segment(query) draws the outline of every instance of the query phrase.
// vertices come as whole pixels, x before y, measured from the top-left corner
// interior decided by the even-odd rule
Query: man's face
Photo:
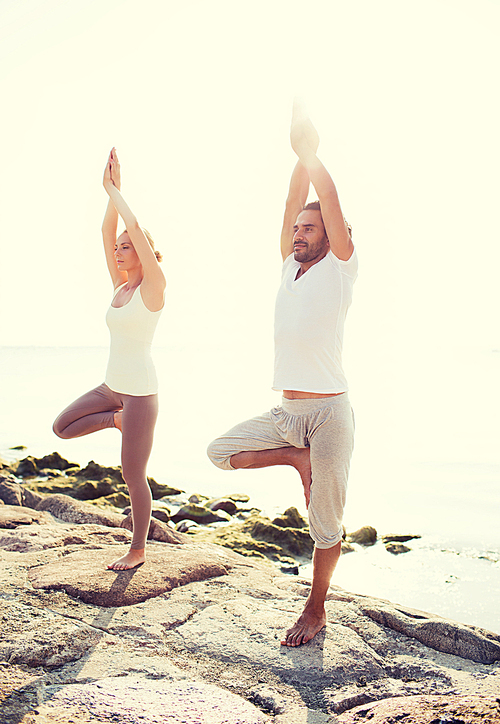
[[[294,246],[294,259],[300,263],[305,263],[317,260],[318,261],[326,255],[330,248],[320,211],[316,210],[304,210],[298,216],[294,228],[293,244]]]

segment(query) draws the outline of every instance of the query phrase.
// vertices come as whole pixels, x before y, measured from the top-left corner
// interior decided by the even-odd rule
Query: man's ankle
[[[307,600],[304,607],[304,611],[316,615],[320,617],[326,613],[325,606],[325,601],[320,599],[315,599],[310,596]]]

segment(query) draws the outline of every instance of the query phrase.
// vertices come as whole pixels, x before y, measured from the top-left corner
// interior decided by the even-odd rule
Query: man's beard
[[[302,263],[306,263],[313,260],[319,256],[324,249],[322,244],[315,244],[316,245],[312,246],[307,245],[303,248],[296,250],[294,248],[294,258],[296,262]]]

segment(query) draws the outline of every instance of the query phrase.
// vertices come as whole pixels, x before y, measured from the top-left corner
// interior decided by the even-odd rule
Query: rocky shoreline
[[[127,495],[119,468],[108,468],[92,463],[81,469],[55,454],[41,458],[27,458],[15,464],[0,463],[0,609],[3,629],[0,638],[0,724],[83,722],[249,724],[395,723],[414,724],[500,722],[500,636],[475,626],[468,626],[380,599],[353,594],[332,585],[327,601],[328,625],[313,641],[297,650],[279,646],[281,633],[296,619],[311,585],[306,579],[285,574],[279,569],[295,572],[299,561],[310,556],[312,545],[304,519],[292,508],[272,521],[248,505],[248,497],[236,494],[215,501],[198,494],[196,498],[150,480],[155,500],[147,563],[129,572],[106,571],[106,563],[125,551],[131,537]],[[345,537],[343,552],[375,542],[378,532],[368,526]],[[389,536],[385,546],[402,546],[413,536]]]
[[[170,530],[186,533],[200,541],[213,543],[227,547],[243,555],[274,563],[285,573],[298,574],[300,564],[312,558],[313,542],[309,535],[308,524],[295,508],[289,508],[272,520],[262,515],[260,510],[249,506],[249,496],[238,493],[215,499],[199,493],[187,494],[179,489],[157,483],[154,478],[148,478],[153,497],[153,523],[149,538],[154,538],[166,523]],[[58,452],[39,458],[30,456],[12,464],[0,463],[3,482],[0,486],[0,499],[7,503],[49,511],[69,522],[76,522],[76,510],[80,511],[78,523],[91,518],[96,522],[117,521],[116,515],[124,516],[119,525],[130,528],[130,502],[126,485],[122,477],[120,467],[106,467],[91,461],[83,468],[66,460]],[[378,540],[377,531],[371,526],[364,527],[343,536],[342,554],[353,552],[356,546],[371,546]],[[404,543],[421,536],[415,535],[388,534],[380,537],[389,553],[396,554],[410,551]],[[63,499],[51,497],[61,495],[98,507],[102,512],[98,519],[94,518],[95,510],[65,500],[66,512],[62,514]]]

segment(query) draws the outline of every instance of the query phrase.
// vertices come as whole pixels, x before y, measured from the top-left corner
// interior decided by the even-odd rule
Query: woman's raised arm
[[[116,288],[127,281],[127,274],[124,272],[120,272],[117,266],[114,253],[115,249],[117,236],[118,214],[114,205],[111,199],[109,199],[102,225],[102,232],[105,256],[107,265],[114,287]],[[114,182],[119,191],[121,186],[120,179],[119,167]],[[110,166],[112,159],[114,148],[108,157],[107,166]]]
[[[121,216],[125,224],[127,232],[138,256],[143,269],[143,280],[141,284],[142,297],[149,309],[160,309],[163,303],[163,296],[166,284],[164,275],[160,267],[154,251],[140,226],[136,217],[122,196],[120,189],[120,167],[115,147],[113,148],[108,159],[104,174],[103,184],[117,213]]]

